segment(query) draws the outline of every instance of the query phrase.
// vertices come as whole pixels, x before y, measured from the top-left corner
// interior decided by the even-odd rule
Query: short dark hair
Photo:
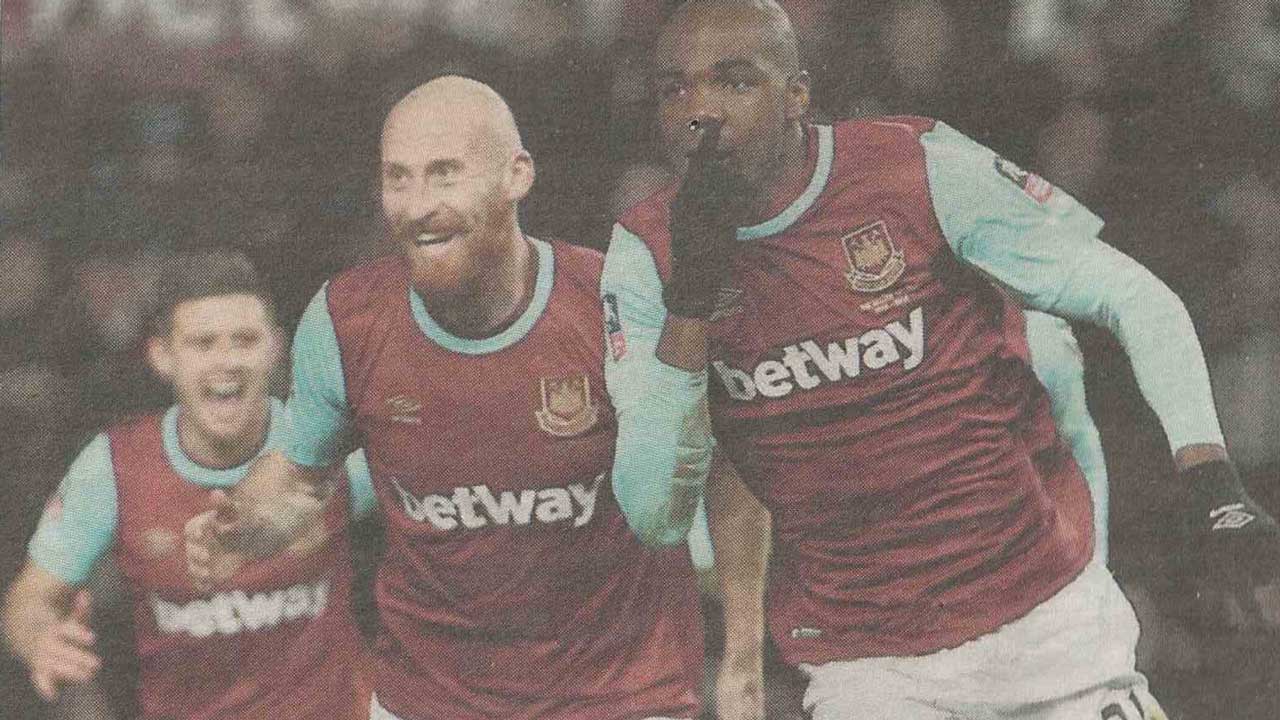
[[[798,39],[790,19],[784,7],[776,0],[680,0],[668,16],[667,23],[674,21],[678,16],[694,10],[700,6],[726,6],[759,13],[763,21],[763,30],[772,36],[768,40],[766,48],[781,71],[790,76],[802,70]]]
[[[151,332],[157,336],[165,336],[172,332],[173,311],[182,303],[203,298],[230,295],[252,295],[261,301],[269,319],[274,323],[275,309],[273,301],[252,262],[241,252],[222,247],[178,252],[164,259],[157,287],[155,310],[151,325]]]

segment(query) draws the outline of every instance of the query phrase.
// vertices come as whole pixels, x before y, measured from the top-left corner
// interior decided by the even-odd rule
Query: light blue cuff
[[[352,517],[356,519],[362,519],[372,514],[377,508],[377,497],[372,485],[371,476],[363,448],[359,449],[347,456],[344,466],[348,478],[351,512]]]
[[[712,542],[710,536],[708,520],[704,502],[700,503],[688,536],[688,542],[690,555],[693,566],[699,571],[708,571],[714,568],[714,554]]]

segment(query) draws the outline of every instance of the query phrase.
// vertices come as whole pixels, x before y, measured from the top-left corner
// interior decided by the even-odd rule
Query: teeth
[[[417,237],[417,244],[433,244],[439,242],[448,238],[450,236],[446,233],[420,233]]]
[[[237,395],[241,389],[241,383],[234,381],[225,381],[212,383],[209,391],[215,396],[221,398],[228,398]]]

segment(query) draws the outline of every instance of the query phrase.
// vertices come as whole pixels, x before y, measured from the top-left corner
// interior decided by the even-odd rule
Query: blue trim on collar
[[[413,315],[421,331],[431,340],[448,350],[469,355],[480,355],[494,352],[507,348],[522,339],[530,330],[542,314],[548,303],[554,283],[554,251],[549,243],[533,238],[528,238],[537,251],[539,264],[533,296],[528,306],[518,319],[503,331],[491,337],[478,339],[458,337],[448,332],[431,317],[420,295],[410,287],[408,294]]]
[[[209,468],[196,463],[182,449],[178,431],[179,405],[174,405],[165,414],[162,421],[162,431],[165,455],[173,469],[184,479],[201,487],[210,488],[223,488],[233,486],[243,479],[252,464],[252,460],[236,467],[224,469]],[[269,397],[270,417],[266,441],[257,457],[280,445],[286,426],[283,403],[277,398]]]
[[[736,238],[741,241],[754,240],[782,233],[798,220],[813,204],[824,189],[830,177],[834,156],[834,135],[832,125],[814,125],[817,136],[817,156],[814,172],[807,187],[790,205],[775,216],[756,225],[736,229]]]

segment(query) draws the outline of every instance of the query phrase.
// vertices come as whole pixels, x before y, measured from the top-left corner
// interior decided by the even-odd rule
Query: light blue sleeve
[[[617,414],[618,430],[612,484],[615,495],[633,530],[646,545],[674,545],[685,541],[693,517],[692,508],[675,507],[691,495],[696,499],[704,484],[709,466],[712,444],[706,406],[707,372],[690,372],[662,363],[655,354],[666,318],[661,281],[651,253],[640,238],[616,224],[606,256],[601,283],[606,325],[605,382]]]
[[[377,509],[377,499],[372,484],[371,476],[363,448],[359,449],[347,456],[344,465],[348,481],[352,517],[356,519],[362,519],[372,514]]]
[[[1192,322],[1182,302],[1168,287],[1137,262],[1096,238],[1103,222],[1060,189],[998,157],[995,153],[941,123],[922,137],[935,214],[954,254],[1005,288],[1030,308],[1108,328],[1124,347],[1144,397],[1161,422],[1173,450],[1196,443],[1223,444],[1223,438],[1214,406],[1207,368]]]
[[[283,446],[287,457],[297,464],[309,467],[331,466],[342,456],[348,442],[350,411],[347,402],[344,376],[336,333],[327,305],[327,283],[313,298],[305,310],[295,334],[292,352],[292,389],[286,404],[287,434]]]
[[[28,547],[29,556],[35,564],[73,586],[83,585],[89,578],[94,565],[110,548],[114,542],[118,520],[116,486],[108,435],[98,434],[81,452],[69,468],[53,498],[48,502]]]
[[[1109,491],[1107,470],[1099,433],[1089,412],[1086,400],[1083,359],[1077,341],[1067,322],[1054,316],[1034,311],[1026,311],[1026,332],[1034,371],[1049,394],[1053,416],[1060,435],[1066,440],[1089,486],[1093,501],[1095,528],[1095,557],[1105,564],[1108,551],[1108,519]]]
[[[704,502],[700,502],[690,530],[688,536],[688,543],[691,560],[694,568],[700,571],[711,571],[714,567],[714,552],[709,530],[709,524]]]

